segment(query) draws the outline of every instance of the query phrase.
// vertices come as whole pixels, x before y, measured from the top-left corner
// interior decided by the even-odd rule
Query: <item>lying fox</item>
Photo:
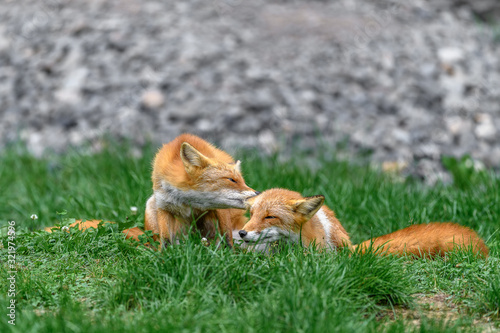
[[[177,237],[188,232],[191,226],[192,220],[196,221],[196,227],[203,237],[214,239],[217,232],[225,236],[228,245],[233,246],[233,230],[240,230],[247,220],[243,214],[246,207],[245,200],[260,193],[247,186],[241,173],[241,161],[236,161],[228,154],[196,136],[188,134],[182,134],[162,147],[157,153],[153,163],[152,181],[153,185],[153,194],[147,201],[145,213],[145,230],[151,230],[155,234],[154,239],[164,245],[175,241]],[[84,229],[91,227],[97,227],[100,221],[94,220],[83,222],[79,220],[72,225]],[[127,237],[137,239],[142,232],[137,228],[125,230]],[[49,232],[52,228],[46,228]]]
[[[379,254],[392,254],[399,255],[410,254],[420,257],[428,255],[443,255],[455,248],[471,248],[474,253],[487,257],[488,249],[481,238],[472,229],[453,223],[435,223],[414,225],[395,232],[366,241],[356,246],[352,245],[348,234],[330,209],[324,204],[324,196],[302,197],[299,193],[283,189],[270,189],[255,197],[248,199],[247,203],[250,209],[251,218],[239,233],[240,238],[245,241],[246,245],[257,244],[257,250],[263,250],[262,244],[268,245],[273,242],[283,240],[295,243],[301,242],[306,246],[315,243],[318,248],[336,249],[343,247],[348,247],[353,250],[358,248],[363,254],[370,246]]]

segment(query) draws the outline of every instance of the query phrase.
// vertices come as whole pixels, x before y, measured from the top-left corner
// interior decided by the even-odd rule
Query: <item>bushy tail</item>
[[[85,230],[89,228],[93,228],[97,229],[101,223],[116,223],[114,222],[98,220],[87,220],[85,221],[81,220],[77,220],[77,221],[69,225],[69,227],[77,227],[81,230]],[[128,239],[132,238],[139,241],[139,236],[145,234],[142,230],[137,227],[133,227],[135,228],[126,229],[122,231],[126,236],[127,240]],[[51,233],[54,229],[58,229],[61,227],[56,227],[47,227],[43,229],[46,231]]]
[[[354,250],[363,253],[370,251],[374,253],[382,255],[391,254],[402,256],[403,255],[412,255],[418,257],[432,257],[437,255],[441,256],[456,249],[470,250],[475,254],[487,258],[489,251],[483,240],[471,229],[451,222],[443,223],[434,222],[434,223],[414,225],[386,235],[367,240],[359,244],[354,246]]]

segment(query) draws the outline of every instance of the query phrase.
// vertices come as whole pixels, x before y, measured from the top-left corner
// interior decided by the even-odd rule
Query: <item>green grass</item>
[[[332,152],[317,156],[297,156],[289,160],[262,158],[252,153],[240,153],[247,183],[258,191],[273,187],[283,187],[299,191],[305,195],[324,194],[327,205],[334,210],[355,243],[417,223],[436,221],[454,221],[475,229],[485,240],[491,251],[488,260],[477,258],[468,251],[452,253],[444,259],[414,261],[404,258],[350,255],[345,251],[325,253],[290,246],[272,256],[202,246],[198,235],[193,235],[160,253],[136,247],[119,232],[123,228],[142,224],[144,204],[151,193],[151,163],[156,147],[143,149],[141,157],[135,157],[126,146],[112,144],[99,153],[89,154],[83,149],[60,156],[48,154],[42,159],[32,158],[21,146],[13,146],[0,153],[0,234],[5,248],[0,249],[1,313],[0,328],[1,332],[213,332],[368,332],[379,331],[438,332],[479,331],[500,326],[500,177],[490,171],[476,172],[468,169],[466,160],[444,160],[455,178],[455,185],[427,187],[415,180],[402,181],[364,166],[337,160]],[[16,326],[7,324],[9,278],[7,231],[8,221],[16,221]],[[79,231],[46,233],[38,230],[68,218],[107,219],[120,223],[83,233]],[[444,315],[436,313],[430,301],[434,295],[445,295],[447,309]],[[140,208],[137,215],[130,214],[131,205]],[[29,219],[32,214],[38,214],[38,220]]]

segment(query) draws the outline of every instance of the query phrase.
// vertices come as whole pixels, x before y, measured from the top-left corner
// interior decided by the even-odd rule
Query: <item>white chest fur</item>
[[[332,244],[331,239],[331,223],[329,219],[323,210],[323,207],[318,210],[318,211],[315,215],[318,219],[322,226],[324,230],[325,237],[325,241],[330,248]]]

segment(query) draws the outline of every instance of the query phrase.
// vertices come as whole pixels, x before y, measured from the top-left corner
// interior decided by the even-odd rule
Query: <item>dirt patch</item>
[[[457,320],[460,316],[456,305],[452,303],[452,296],[445,294],[436,294],[432,295],[422,294],[415,294],[415,306],[412,308],[395,307],[392,312],[391,310],[385,315],[392,320],[400,319],[409,320],[415,325],[419,325],[421,317],[424,317],[436,319]]]
[[[420,328],[422,318],[427,318],[431,319],[444,320],[448,322],[452,322],[457,320],[462,316],[460,304],[455,304],[453,301],[454,297],[451,295],[442,293],[438,294],[413,294],[415,301],[414,306],[411,308],[395,307],[392,311],[388,311],[382,316],[393,320],[402,319]],[[493,324],[489,322],[488,317],[474,320],[474,326],[484,332],[497,332],[499,331]]]

